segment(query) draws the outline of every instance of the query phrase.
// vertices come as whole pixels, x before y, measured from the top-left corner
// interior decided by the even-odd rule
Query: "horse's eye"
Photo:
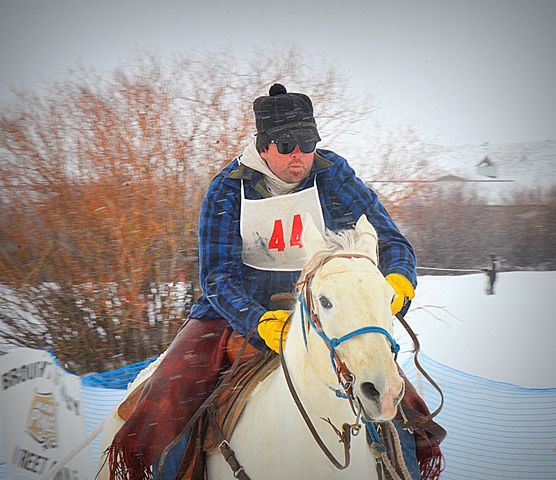
[[[322,306],[324,309],[328,309],[332,308],[333,305],[331,303],[325,296],[319,296],[319,301]]]

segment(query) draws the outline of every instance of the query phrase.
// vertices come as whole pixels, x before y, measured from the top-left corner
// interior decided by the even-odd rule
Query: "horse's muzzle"
[[[363,413],[368,420],[383,421],[391,420],[396,415],[397,407],[404,395],[404,382],[400,377],[398,381],[384,382],[384,385],[378,386],[371,382],[363,382],[356,388],[358,397],[361,404]]]

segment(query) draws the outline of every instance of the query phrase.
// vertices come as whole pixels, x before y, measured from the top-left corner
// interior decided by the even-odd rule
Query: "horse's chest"
[[[347,470],[339,470],[335,468],[318,446],[297,411],[283,412],[267,403],[265,407],[261,402],[260,406],[251,404],[251,412],[258,410],[265,417],[264,421],[254,421],[248,418],[240,420],[232,436],[230,443],[239,461],[251,479],[280,480],[286,478],[294,480],[319,479],[341,480],[345,479],[362,478],[372,480],[377,477],[373,459],[369,451],[363,434],[353,438],[351,448],[351,463]],[[208,479],[218,479],[233,478],[232,472],[221,455],[218,453],[208,458]],[[332,430],[322,429],[323,440],[339,461],[343,462],[343,450]]]
[[[375,462],[367,446],[364,433],[352,438],[351,453],[351,463],[347,470],[339,470],[329,461],[312,436],[292,398],[284,380],[283,372],[278,369],[261,382],[251,396],[235,428],[230,440],[230,444],[239,462],[252,480],[281,480],[285,478],[293,480],[321,479],[326,480],[351,480],[358,477],[372,480],[376,478]],[[334,432],[320,417],[332,416],[333,421],[341,426],[342,422],[353,420],[353,415],[347,403],[339,403],[326,387],[321,390],[315,389],[316,382],[304,386],[303,401],[324,442],[341,463],[344,459],[343,448]],[[207,458],[208,479],[233,479],[232,471],[219,452]],[[302,370],[296,376],[303,377]],[[321,414],[317,412],[330,412]]]

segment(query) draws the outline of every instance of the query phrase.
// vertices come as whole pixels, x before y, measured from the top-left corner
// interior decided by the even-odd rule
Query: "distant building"
[[[497,171],[496,166],[488,156],[485,156],[483,160],[477,164],[476,169],[477,167],[477,174],[491,178],[497,178]]]
[[[455,182],[459,182],[464,183],[469,182],[473,182],[473,180],[468,179],[455,175],[451,174],[447,174],[447,175],[442,176],[430,181],[432,183],[436,183]]]

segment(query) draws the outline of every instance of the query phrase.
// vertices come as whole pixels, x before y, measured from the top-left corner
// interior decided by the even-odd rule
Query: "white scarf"
[[[257,171],[264,175],[264,179],[267,189],[272,196],[284,195],[294,190],[301,182],[289,183],[284,181],[279,178],[271,171],[266,162],[260,155],[255,146],[255,142],[253,142],[246,147],[240,158],[240,163]]]

